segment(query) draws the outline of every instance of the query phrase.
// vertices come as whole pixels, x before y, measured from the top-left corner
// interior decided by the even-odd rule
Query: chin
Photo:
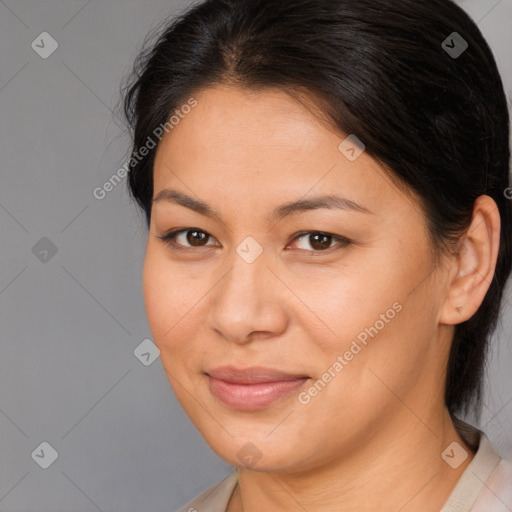
[[[304,443],[298,442],[290,443],[290,438],[281,438],[277,436],[272,440],[268,435],[269,429],[260,429],[250,436],[245,429],[244,435],[236,436],[234,432],[226,425],[227,430],[234,436],[232,437],[226,432],[220,437],[212,433],[206,435],[202,432],[203,437],[212,450],[222,459],[233,466],[259,472],[285,472],[301,466],[305,458]]]

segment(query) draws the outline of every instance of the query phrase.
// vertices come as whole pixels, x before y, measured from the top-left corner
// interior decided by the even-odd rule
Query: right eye
[[[204,242],[209,240],[212,236],[207,233],[197,228],[189,228],[185,229],[175,230],[158,237],[160,239],[174,250],[185,250],[196,247],[209,247]],[[182,236],[181,242],[177,243],[177,239]],[[191,244],[186,246],[183,242]]]

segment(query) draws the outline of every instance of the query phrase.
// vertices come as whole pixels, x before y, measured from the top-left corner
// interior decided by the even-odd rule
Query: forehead
[[[158,147],[154,168],[154,196],[165,187],[178,188],[187,194],[210,199],[218,204],[234,202],[256,205],[295,200],[308,195],[339,193],[358,202],[365,203],[374,211],[394,202],[396,206],[406,199],[378,164],[365,153],[352,162],[340,152],[339,145],[348,136],[331,128],[301,103],[281,90],[251,91],[234,87],[220,86],[200,91],[193,95],[198,104],[187,114],[163,138]]]
[[[326,129],[320,130],[321,126],[319,120],[306,108],[283,91],[272,89],[258,92],[235,87],[219,86],[200,91],[194,95],[197,105],[174,126],[164,137],[158,148],[158,153],[163,152],[167,149],[169,154],[182,146],[194,151],[188,155],[189,161],[199,152],[222,161],[226,160],[235,161],[242,159],[247,163],[249,152],[258,152],[263,148],[274,153],[296,153],[304,158],[306,152],[321,144],[325,146]],[[332,143],[336,143],[336,137],[331,134]],[[183,156],[183,152],[179,152],[176,156]]]

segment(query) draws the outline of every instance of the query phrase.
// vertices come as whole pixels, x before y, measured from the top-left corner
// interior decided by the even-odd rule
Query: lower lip
[[[291,394],[304,384],[309,378],[304,378],[285,381],[259,383],[257,384],[237,384],[228,382],[208,376],[210,391],[219,399],[228,406],[238,409],[245,410],[256,410],[264,408],[268,406],[274,402]]]

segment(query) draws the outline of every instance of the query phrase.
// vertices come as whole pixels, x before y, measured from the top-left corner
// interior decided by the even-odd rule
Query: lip
[[[242,369],[226,366],[204,372],[208,377],[210,392],[225,404],[231,407],[242,410],[256,410],[264,408],[276,401],[290,395],[306,382],[310,377],[303,374],[293,374],[274,369],[262,367],[253,367]]]
[[[236,384],[255,384],[286,381],[296,380],[300,378],[309,378],[309,376],[302,374],[293,374],[274,369],[258,366],[239,369],[232,366],[221,366],[205,372],[208,376],[213,378]]]

